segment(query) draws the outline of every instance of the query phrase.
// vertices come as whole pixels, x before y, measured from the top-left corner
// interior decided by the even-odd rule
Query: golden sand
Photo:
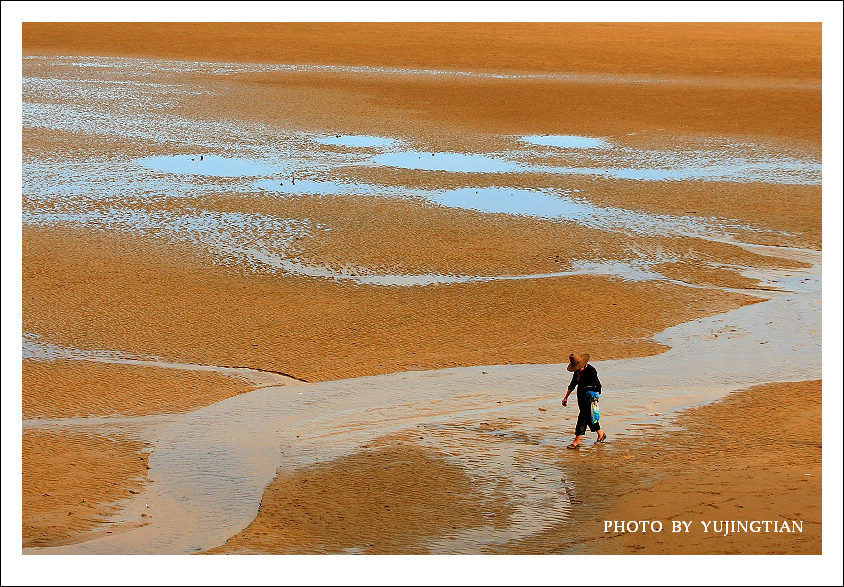
[[[123,415],[141,415],[183,412],[208,405],[255,388],[245,382],[215,373],[130,365],[67,360],[49,361],[23,360],[23,418],[48,418]]]
[[[535,537],[512,549],[527,553],[557,552],[603,554],[821,554],[821,488],[822,484],[821,381],[791,383],[771,383],[735,393],[715,403],[683,412],[676,420],[680,431],[654,431],[620,439],[582,455],[560,455],[578,481],[573,497],[581,502],[571,522]],[[702,533],[701,520],[781,520],[803,520],[803,531],[801,535],[777,533],[738,533],[727,536]],[[662,533],[604,534],[603,520],[645,520],[661,520],[666,528]],[[671,519],[691,521],[694,528],[688,533],[671,534]]]
[[[559,461],[572,475],[572,519],[529,539],[490,550],[518,554],[578,553],[619,554],[819,554],[821,542],[821,453],[820,430],[795,445],[794,439],[806,437],[807,423],[820,421],[820,381],[765,385],[734,394],[718,402],[683,412],[676,420],[679,431],[654,430],[649,435],[626,437],[596,448],[561,452]],[[370,553],[425,552],[425,538],[508,519],[513,505],[504,498],[490,501],[477,492],[459,469],[408,441],[386,440],[359,453],[292,473],[281,472],[266,489],[255,521],[212,553],[323,553],[353,551]],[[756,534],[706,535],[701,530],[700,520],[782,520],[803,520],[803,534]],[[666,528],[661,534],[605,534],[603,520],[645,520],[660,520]],[[693,522],[689,534],[671,534],[671,519]]]
[[[507,514],[506,502],[484,501],[461,466],[449,463],[444,456],[410,443],[385,438],[381,445],[340,459],[276,477],[265,491],[257,517],[249,526],[208,554],[243,553],[304,554],[358,552],[369,554],[425,553],[425,539],[489,523],[483,514],[493,509],[503,522]]]
[[[812,186],[718,182],[653,182],[615,181],[610,184],[584,178],[572,185],[589,194],[589,199],[597,204],[646,210],[657,213],[733,219],[739,224],[745,224],[777,232],[738,233],[740,240],[762,244],[820,249],[822,236],[822,209],[821,186]]]
[[[668,136],[729,136],[775,142],[786,139],[803,148],[814,146],[819,153],[821,100],[821,89],[719,87],[649,84],[562,83],[558,81],[417,78],[287,73],[244,74],[221,88],[229,98],[214,103],[196,98],[186,100],[188,111],[245,120],[253,120],[283,128],[345,132],[373,132],[406,137],[438,147],[466,147],[473,143],[472,134],[513,135],[539,133],[622,137],[636,143],[662,143]]]
[[[192,60],[369,65],[503,71],[523,71],[635,73],[713,76],[781,77],[812,80],[820,78],[821,26],[815,23],[333,23],[23,23],[23,53],[142,56]]]
[[[719,268],[708,267],[698,262],[692,261],[683,261],[658,264],[655,269],[667,278],[700,285],[747,289],[759,288],[757,280],[741,275],[732,270]]]
[[[758,301],[750,296],[673,285],[622,281],[590,276],[429,287],[400,288],[347,285],[318,280],[242,273],[197,259],[187,252],[135,238],[79,230],[24,229],[23,300],[23,330],[40,333],[47,341],[80,348],[115,349],[141,355],[149,354],[180,362],[249,367],[281,372],[309,381],[464,365],[565,362],[570,347],[587,348],[602,359],[653,354],[663,349],[650,337],[670,325]]]
[[[510,134],[551,133],[622,137],[631,146],[662,149],[677,138],[755,142],[775,152],[803,152],[820,157],[820,24],[806,23],[618,24],[114,23],[24,23],[23,54],[143,56],[174,59],[385,66],[492,71],[608,74],[625,80],[561,81],[278,73],[198,78],[218,99],[188,98],[172,109],[175,114],[263,123],[283,130],[380,134],[411,139],[429,149],[495,150]],[[26,227],[23,236],[23,328],[61,345],[155,355],[178,361],[271,369],[312,381],[407,370],[481,364],[565,361],[570,348],[582,348],[605,360],[664,351],[650,336],[669,326],[755,301],[747,296],[659,283],[634,283],[591,277],[416,288],[376,288],[238,271],[214,265],[196,249],[96,231]],[[820,553],[820,438],[807,423],[820,422],[820,382],[808,382],[794,395],[795,384],[763,386],[685,414],[678,421],[686,431],[620,439],[594,451],[559,455],[575,481],[575,498],[582,503],[571,522],[506,549],[512,552]],[[323,222],[334,230],[298,245],[313,262],[415,272],[512,273],[565,270],[574,250],[599,259],[625,259],[636,248],[687,254],[683,261],[659,266],[666,275],[699,284],[751,288],[754,282],[721,265],[788,266],[733,247],[694,239],[632,238],[581,229],[564,231],[550,223],[431,208],[420,214],[417,202],[307,198],[270,203],[218,195],[204,203],[213,209],[255,211]],[[410,551],[431,535],[477,524],[481,503],[459,467],[417,446],[392,444],[276,478],[264,495],[259,516],[225,548],[253,552]],[[111,504],[142,488],[146,464],[142,443],[101,437],[26,431],[23,438],[24,546],[51,545],[84,539],[117,511]],[[520,177],[485,176],[471,184],[581,189],[592,203],[653,212],[730,219],[789,234],[751,232],[741,237],[758,243],[821,247],[821,187],[715,182],[631,182],[533,175]],[[241,383],[210,375],[91,363],[36,364],[24,363],[24,417],[189,410],[244,391]],[[691,519],[774,519],[784,513],[807,520],[801,541],[754,534],[704,540],[699,534],[663,541],[658,534],[597,538],[605,519],[644,519],[666,510]],[[163,146],[137,140],[28,129],[23,132],[23,154],[62,158],[170,154]],[[453,187],[443,173],[351,168],[345,178],[412,186]],[[508,504],[492,504],[496,517],[507,517]],[[670,83],[629,84],[631,77]]]
[[[144,443],[125,439],[77,433],[59,433],[39,431],[25,431],[22,438],[23,448],[23,547],[54,546],[86,540],[100,533],[118,531],[109,521],[120,508],[118,501],[130,498],[141,491],[146,481],[147,457]]]
[[[213,211],[258,213],[275,217],[307,220],[328,227],[296,242],[296,255],[314,265],[325,265],[337,270],[347,267],[360,267],[381,273],[480,275],[521,275],[567,271],[573,268],[572,261],[637,260],[637,250],[647,258],[660,255],[680,258],[705,270],[704,264],[714,262],[740,267],[794,267],[800,264],[748,252],[736,246],[686,237],[641,236],[599,230],[574,224],[502,214],[492,214],[442,207],[414,200],[341,196],[298,196],[294,198],[272,198],[221,195],[204,197],[201,206]],[[725,275],[732,272],[736,284],[740,278],[735,268],[721,271]],[[744,279],[742,283],[752,284],[754,280]]]

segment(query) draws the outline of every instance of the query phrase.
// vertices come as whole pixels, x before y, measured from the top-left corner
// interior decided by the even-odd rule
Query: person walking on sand
[[[579,447],[581,439],[588,426],[591,431],[598,433],[597,443],[602,443],[607,439],[607,434],[601,430],[597,405],[597,401],[601,391],[601,384],[598,378],[597,371],[593,366],[588,363],[590,357],[588,353],[581,355],[577,353],[571,353],[566,371],[574,373],[562,403],[563,407],[567,406],[567,399],[576,386],[579,412],[575,432],[575,438],[566,448],[575,449]]]

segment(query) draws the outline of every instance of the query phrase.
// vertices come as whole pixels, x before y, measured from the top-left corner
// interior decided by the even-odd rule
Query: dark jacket
[[[568,387],[568,391],[573,391],[577,386],[577,394],[578,406],[581,411],[586,410],[590,410],[591,404],[591,398],[588,392],[593,391],[601,394],[601,384],[598,378],[597,371],[591,364],[587,364],[581,373],[574,372],[570,383]]]

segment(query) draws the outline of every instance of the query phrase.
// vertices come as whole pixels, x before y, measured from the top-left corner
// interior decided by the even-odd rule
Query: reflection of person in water
[[[590,355],[588,353],[583,355],[572,353],[569,358],[568,372],[574,372],[571,381],[567,389],[567,393],[562,401],[563,407],[567,406],[567,399],[576,386],[579,412],[575,433],[575,438],[567,448],[574,449],[579,447],[581,438],[588,426],[591,431],[598,433],[597,443],[605,442],[607,435],[601,430],[597,406],[597,402],[601,392],[601,384],[598,378],[596,369],[588,363]]]

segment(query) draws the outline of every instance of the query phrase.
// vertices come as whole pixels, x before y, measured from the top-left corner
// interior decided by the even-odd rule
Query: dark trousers
[[[598,432],[600,429],[600,421],[598,421],[593,424],[591,420],[591,407],[586,410],[587,411],[580,410],[576,426],[575,435],[583,435],[585,432],[587,427],[593,432]]]

